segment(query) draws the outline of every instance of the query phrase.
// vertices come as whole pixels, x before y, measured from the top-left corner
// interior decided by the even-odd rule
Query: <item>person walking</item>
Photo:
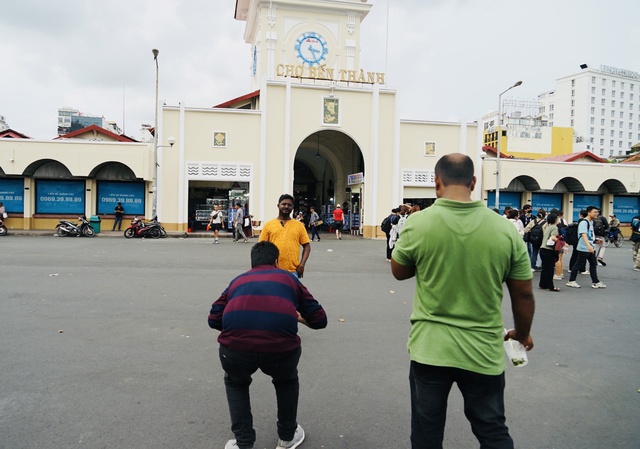
[[[245,215],[244,210],[239,202],[235,204],[236,212],[233,218],[233,222],[235,233],[235,237],[233,241],[236,242],[240,239],[240,235],[244,239],[244,243],[247,243],[248,241],[243,229]]]
[[[320,242],[320,238],[318,230],[319,222],[320,218],[314,207],[310,207],[310,216],[308,226],[311,230],[312,233],[311,238],[312,243],[316,237],[318,242],[319,240]]]
[[[542,239],[542,226],[545,222],[546,212],[544,209],[538,209],[537,217],[533,218],[525,228],[525,238],[531,245],[531,269],[537,271],[541,270],[537,263],[540,248],[543,242]]]
[[[606,288],[605,284],[599,281],[597,274],[597,264],[595,252],[595,237],[593,224],[594,220],[598,219],[599,211],[595,206],[589,206],[586,210],[586,219],[579,221],[578,230],[579,239],[576,248],[577,255],[575,263],[571,268],[571,272],[569,280],[566,285],[573,288],[580,288],[580,286],[576,281],[577,275],[584,267],[587,261],[589,262],[589,273],[591,277],[592,283],[591,287],[595,289]]]
[[[640,214],[633,217],[631,221],[631,233],[630,240],[633,244],[633,255],[634,271],[640,271]]]
[[[294,205],[294,197],[288,194],[282,194],[278,201],[278,217],[265,223],[262,231],[259,237],[259,241],[268,241],[275,244],[278,248],[280,254],[279,259],[279,267],[294,274],[300,278],[303,278],[305,266],[311,251],[310,239],[303,224],[296,220],[291,219],[291,215]],[[300,247],[302,247],[302,253],[300,256]]]
[[[298,364],[301,356],[301,342],[298,333],[298,322],[312,329],[324,329],[327,325],[327,318],[324,310],[298,278],[278,267],[279,250],[274,244],[265,241],[256,243],[251,250],[251,269],[232,280],[210,309],[208,323],[211,328],[221,331],[218,338],[220,362],[225,373],[224,381],[231,421],[231,429],[235,438],[227,442],[224,449],[252,449],[256,439],[251,408],[249,387],[252,381],[252,376],[258,369],[272,378],[277,400],[277,425],[278,441],[276,449],[289,449],[298,447],[305,438],[305,432],[297,422],[297,413],[299,394]]]
[[[433,205],[420,213],[409,216],[392,255],[391,272],[398,281],[415,277],[416,283],[408,346],[410,357],[411,449],[442,449],[448,396],[453,382],[458,385],[464,400],[464,411],[482,448],[513,449],[513,442],[505,422],[504,398],[505,380],[505,361],[503,339],[516,339],[530,351],[534,345],[530,332],[535,306],[529,257],[519,234],[513,225],[480,201],[471,200],[471,194],[476,184],[472,159],[462,154],[447,154],[439,159],[435,167],[435,189],[437,198]],[[508,285],[515,327],[502,336],[503,324],[502,313],[503,281]],[[469,258],[470,254],[483,256]]]
[[[338,239],[342,239],[342,233],[344,222],[344,213],[340,205],[341,204],[337,204],[333,212],[333,217],[334,221],[333,225],[335,229],[336,237]]]
[[[542,266],[542,270],[540,275],[539,288],[553,292],[560,292],[559,288],[555,287],[553,282],[554,278],[554,270],[556,262],[558,256],[555,250],[555,243],[558,241],[559,235],[557,224],[558,216],[554,213],[550,213],[547,217],[546,223],[543,227],[543,244],[540,249],[540,254]]]
[[[121,231],[121,225],[125,210],[124,209],[121,202],[118,202],[116,207],[114,208],[114,212],[115,216],[112,231],[116,231],[115,230],[117,224],[118,230],[119,231]]]
[[[214,244],[219,244],[219,233],[222,228],[223,218],[223,214],[221,210],[220,205],[215,205],[213,210],[210,215],[209,226],[213,230],[214,236]]]

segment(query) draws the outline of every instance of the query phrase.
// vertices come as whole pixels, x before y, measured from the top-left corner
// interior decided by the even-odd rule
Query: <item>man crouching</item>
[[[209,326],[214,329],[221,330],[218,340],[220,361],[225,373],[224,379],[232,426],[235,439],[228,442],[224,449],[252,449],[256,439],[251,410],[249,389],[252,374],[259,369],[272,378],[277,398],[277,423],[278,441],[276,449],[290,449],[298,447],[305,438],[304,430],[296,423],[299,387],[297,366],[301,355],[301,341],[297,334],[299,322],[313,329],[326,328],[327,322],[325,311],[296,276],[278,267],[279,249],[272,243],[265,241],[253,245],[251,252],[252,269],[236,277],[213,304],[208,319]]]

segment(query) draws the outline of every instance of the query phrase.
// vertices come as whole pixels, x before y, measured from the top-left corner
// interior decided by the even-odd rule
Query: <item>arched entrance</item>
[[[341,204],[345,211],[349,213],[349,223],[355,223],[360,221],[364,184],[349,185],[348,180],[349,175],[360,173],[365,174],[364,160],[361,149],[351,137],[341,131],[331,130],[320,130],[304,138],[297,151],[294,163],[294,195],[296,199],[295,212],[302,211],[306,220],[309,214],[309,208],[314,206],[325,222],[331,222],[329,218],[336,204]]]

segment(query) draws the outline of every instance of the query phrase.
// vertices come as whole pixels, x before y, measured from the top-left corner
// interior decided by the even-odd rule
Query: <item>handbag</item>
[[[322,225],[323,223],[323,221],[322,220],[318,220],[316,221],[315,221],[313,225],[317,227],[318,226]]]
[[[555,243],[556,243],[550,236],[546,243],[547,246],[551,247],[555,247]]]
[[[8,215],[5,211],[2,215],[2,218],[6,218],[4,219],[8,218]]]
[[[554,245],[554,249],[556,253],[560,253],[564,251],[565,242],[563,237],[562,236],[558,236],[558,238]]]

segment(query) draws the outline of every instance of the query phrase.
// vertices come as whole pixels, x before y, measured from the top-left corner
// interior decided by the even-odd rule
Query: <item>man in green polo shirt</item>
[[[392,254],[392,273],[399,281],[416,276],[416,287],[408,346],[411,361],[410,374],[412,421],[411,440],[413,449],[442,448],[448,395],[454,381],[463,395],[466,415],[482,448],[513,449],[513,442],[505,423],[503,325],[501,306],[505,281],[510,294],[515,326],[505,337],[520,341],[529,350],[534,347],[530,332],[535,306],[532,290],[530,262],[525,244],[513,225],[485,206],[482,201],[474,201],[470,198],[476,182],[472,160],[464,154],[450,154],[442,157],[435,166],[436,194],[438,198],[432,206],[408,219]]]

